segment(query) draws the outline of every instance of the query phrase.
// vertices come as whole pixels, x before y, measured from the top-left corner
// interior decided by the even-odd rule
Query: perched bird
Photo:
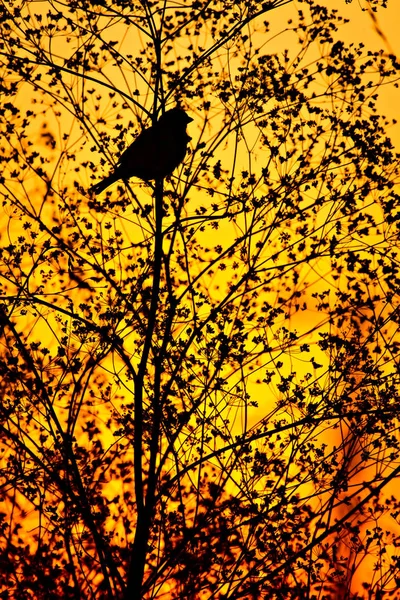
[[[144,129],[128,148],[123,152],[113,172],[107,177],[90,188],[89,192],[97,195],[113,183],[120,179],[126,180],[134,176],[145,181],[159,179],[171,174],[176,167],[182,162],[186,154],[188,141],[191,139],[186,132],[186,127],[189,122],[193,121],[183,109],[177,107],[164,113],[154,126]]]

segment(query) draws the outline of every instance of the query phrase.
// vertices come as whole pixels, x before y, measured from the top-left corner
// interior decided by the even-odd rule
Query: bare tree
[[[399,158],[388,136],[389,123],[377,110],[379,89],[399,77],[396,58],[341,41],[341,16],[309,0],[294,5],[287,0],[262,2],[79,0],[68,3],[48,2],[1,3],[1,193],[2,197],[1,290],[1,548],[1,598],[130,599],[151,598],[208,599],[383,598],[399,583],[396,524],[400,507],[391,487],[399,474],[398,193]],[[116,182],[97,198],[87,190],[113,169],[121,153],[141,131],[178,104],[195,120],[187,126],[192,145],[183,163],[167,179],[145,182],[137,178]],[[265,19],[277,17],[290,4],[291,20],[282,27],[283,52],[276,52],[277,37]],[[362,584],[356,583],[362,561],[372,560],[375,567],[362,572]]]

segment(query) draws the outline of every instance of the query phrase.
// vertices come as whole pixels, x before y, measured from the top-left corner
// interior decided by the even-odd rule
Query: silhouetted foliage
[[[400,66],[393,56],[341,40],[341,15],[314,2],[193,0],[189,2],[78,0],[65,3],[50,1],[1,4],[1,192],[2,200],[0,320],[1,427],[0,599],[105,599],[174,598],[188,600],[390,598],[400,583],[397,524],[400,508],[393,486],[400,470],[399,423],[399,157],[389,137],[389,121],[378,113],[379,87],[397,81]],[[178,104],[195,120],[186,127],[192,142],[184,160],[165,181],[118,180],[97,198],[87,191],[113,169],[119,156],[140,132]]]

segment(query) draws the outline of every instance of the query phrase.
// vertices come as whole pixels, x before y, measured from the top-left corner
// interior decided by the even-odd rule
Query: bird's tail
[[[115,175],[115,173],[113,173],[107,177],[106,176],[103,180],[98,183],[94,185],[89,189],[89,193],[92,194],[98,195],[118,179],[118,176]]]

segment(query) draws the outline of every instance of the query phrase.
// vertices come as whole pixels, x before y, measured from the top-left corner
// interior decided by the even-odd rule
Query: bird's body
[[[173,171],[184,159],[187,149],[187,145],[190,138],[186,131],[187,124],[193,120],[181,108],[175,108],[162,115],[155,125],[142,131],[134,141],[122,154],[113,172],[107,177],[89,189],[91,193],[98,194],[119,179],[126,180],[134,176],[146,181],[160,179],[170,175]]]

